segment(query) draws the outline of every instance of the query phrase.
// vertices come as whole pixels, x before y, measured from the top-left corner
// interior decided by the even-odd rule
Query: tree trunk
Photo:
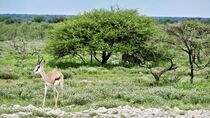
[[[197,59],[200,64],[202,63],[201,59],[200,58],[200,50],[198,50],[197,55]]]
[[[190,81],[191,85],[193,83],[194,73],[193,61],[192,57],[193,59],[192,55],[193,57],[192,52],[191,50],[188,54],[189,58],[190,66],[190,78],[191,76]]]
[[[112,53],[110,52],[106,54],[106,52],[104,50],[102,53],[102,59],[101,63],[102,65],[106,64],[109,58],[111,57]]]
[[[91,53],[90,51],[91,60],[91,64],[92,66],[93,58],[93,51],[91,50],[90,49]]]

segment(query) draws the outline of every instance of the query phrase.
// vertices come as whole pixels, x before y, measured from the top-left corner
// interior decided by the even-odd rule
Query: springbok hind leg
[[[61,102],[63,106],[64,104],[64,78],[63,74],[61,74],[61,78],[59,79],[61,79],[60,83],[61,95]]]

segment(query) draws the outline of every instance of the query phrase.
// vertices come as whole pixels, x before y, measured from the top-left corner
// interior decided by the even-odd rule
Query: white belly
[[[55,81],[54,85],[57,86],[60,82],[60,80],[55,80]]]

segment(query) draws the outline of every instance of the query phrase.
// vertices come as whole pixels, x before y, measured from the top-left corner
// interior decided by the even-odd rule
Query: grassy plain
[[[53,70],[57,66],[64,74],[65,78],[64,105],[59,104],[60,108],[67,111],[79,111],[92,108],[104,107],[109,108],[120,106],[129,105],[135,107],[159,107],[163,108],[170,107],[178,107],[185,110],[192,109],[210,109],[210,78],[208,78],[209,68],[195,72],[195,81],[193,85],[189,83],[188,69],[187,61],[178,59],[176,59],[176,62],[182,62],[178,69],[174,72],[167,72],[161,79],[159,85],[151,85],[155,80],[148,69],[140,65],[135,65],[131,66],[129,65],[109,64],[119,58],[121,58],[117,55],[114,55],[107,66],[102,67],[95,64],[91,65],[89,64],[83,65],[79,58],[75,57],[69,57],[57,60],[54,59],[43,51],[44,58],[46,59],[45,69],[47,72]],[[1,41],[0,44],[0,104],[12,105],[16,104],[25,105],[31,104],[37,106],[41,106],[42,100],[43,99],[44,85],[39,75],[35,75],[33,72],[37,58],[29,55],[23,60],[19,58],[20,54],[13,48],[10,41]],[[27,43],[27,51],[30,52],[34,48],[42,50],[44,46],[44,41],[32,41]],[[46,107],[53,107],[54,105],[52,90],[48,90],[46,102]],[[6,111],[0,110],[0,114]],[[165,67],[163,66],[159,68]]]

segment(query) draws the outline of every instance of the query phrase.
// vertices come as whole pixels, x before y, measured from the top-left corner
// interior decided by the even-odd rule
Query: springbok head
[[[42,56],[40,60],[40,56],[38,54],[38,58],[36,66],[34,70],[35,73],[40,73],[42,68],[42,63],[46,61],[43,61],[43,57]]]

